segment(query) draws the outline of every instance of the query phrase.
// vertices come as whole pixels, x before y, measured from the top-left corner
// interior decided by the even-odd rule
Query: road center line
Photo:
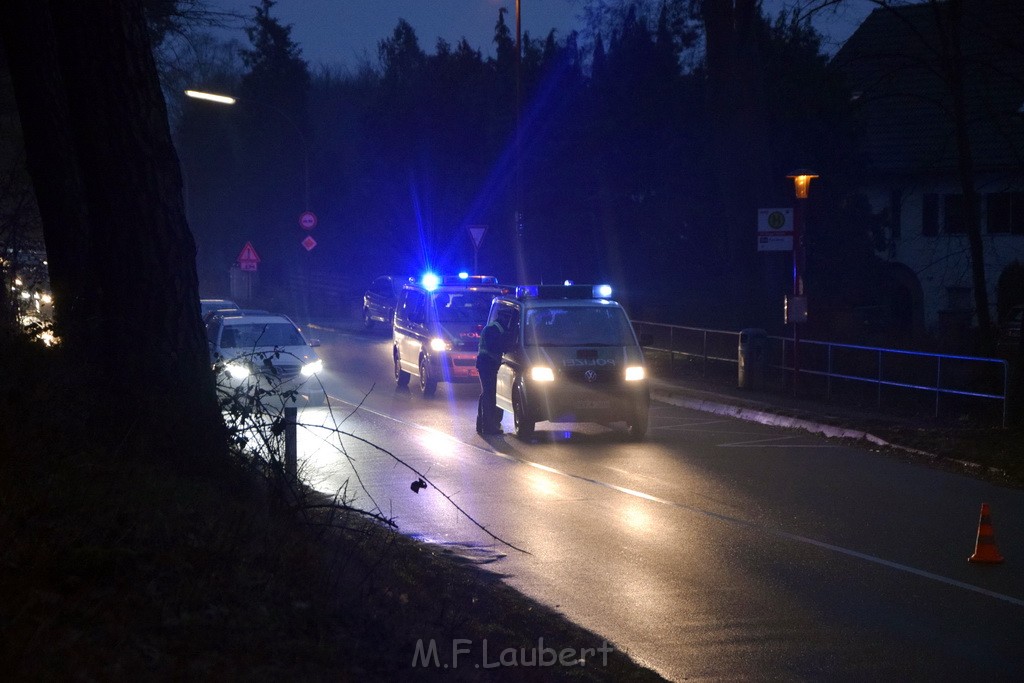
[[[486,453],[553,474],[603,487],[637,498],[683,510],[727,523],[734,526],[741,527],[852,557],[968,591],[994,598],[1019,607],[1024,607],[1024,600],[986,589],[947,577],[875,556],[749,521],[651,495],[640,491],[564,471],[519,457],[463,441],[445,433],[453,441]],[[362,406],[360,410],[403,425],[432,433],[444,434],[438,430],[396,418]],[[345,401],[337,402],[354,405]]]

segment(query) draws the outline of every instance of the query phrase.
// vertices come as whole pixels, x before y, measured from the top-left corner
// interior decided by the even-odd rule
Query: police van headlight
[[[450,350],[450,344],[443,338],[436,337],[431,339],[429,345],[431,349],[436,352],[440,352]]]
[[[645,379],[645,370],[643,366],[632,366],[625,369],[625,381],[640,381]]]
[[[323,369],[323,363],[321,359],[318,359],[314,361],[306,364],[301,369],[302,375],[308,377],[320,373]]]
[[[531,367],[530,376],[533,381],[540,382],[552,382],[555,380],[553,371],[550,367],[540,366]]]

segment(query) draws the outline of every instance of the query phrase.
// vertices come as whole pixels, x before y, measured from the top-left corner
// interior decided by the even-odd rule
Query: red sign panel
[[[246,242],[237,259],[241,270],[251,272],[257,270],[257,265],[261,260],[257,253],[250,242]]]

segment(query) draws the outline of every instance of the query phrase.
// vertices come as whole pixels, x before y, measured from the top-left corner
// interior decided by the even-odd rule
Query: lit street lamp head
[[[806,199],[808,196],[810,180],[820,177],[812,171],[804,169],[800,169],[790,173],[787,178],[793,179],[797,199]]]
[[[223,104],[232,105],[236,103],[236,98],[224,95],[194,90],[184,90],[185,94],[189,97],[197,99],[205,100]]]

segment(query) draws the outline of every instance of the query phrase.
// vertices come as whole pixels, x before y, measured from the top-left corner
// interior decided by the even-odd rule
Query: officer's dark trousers
[[[503,413],[496,407],[496,384],[497,374],[500,363],[485,356],[477,358],[476,366],[478,370],[481,387],[481,394],[479,402],[479,409],[481,417],[479,428],[486,430],[495,430],[499,428]]]

